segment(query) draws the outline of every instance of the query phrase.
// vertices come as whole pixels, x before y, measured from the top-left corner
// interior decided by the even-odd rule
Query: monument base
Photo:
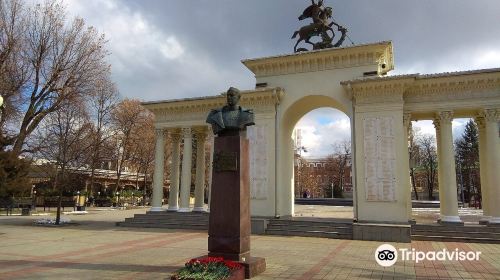
[[[249,259],[245,259],[245,261],[239,263],[245,267],[245,278],[248,279],[252,278],[265,271],[266,269],[266,263],[265,258],[257,257],[250,257]]]
[[[244,260],[240,261],[236,261],[244,267],[245,271],[245,279],[250,279],[260,274],[266,270],[266,263],[265,258],[257,257],[243,257]],[[226,260],[226,257],[222,255],[218,255],[210,254],[209,252],[208,256],[210,257],[222,257]],[[200,259],[208,257],[205,255],[194,259]]]

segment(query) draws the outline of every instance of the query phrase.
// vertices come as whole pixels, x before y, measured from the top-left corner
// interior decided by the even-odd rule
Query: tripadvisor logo
[[[416,249],[401,248],[398,250],[393,246],[389,244],[381,244],[375,251],[375,259],[380,266],[389,267],[395,264],[398,259],[399,254],[401,261],[413,261],[418,263],[424,260],[433,261],[479,261],[481,251],[472,252],[474,251],[461,251],[457,248],[451,251],[444,249],[437,251],[428,251],[426,252],[414,250]]]

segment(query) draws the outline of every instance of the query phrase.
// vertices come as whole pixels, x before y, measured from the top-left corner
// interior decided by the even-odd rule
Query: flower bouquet
[[[180,269],[176,274],[171,277],[172,280],[222,280],[220,279],[229,280],[240,280],[244,279],[244,267],[240,264],[236,262],[228,260],[225,260],[221,257],[203,257],[205,258],[193,259],[186,263],[184,268]]]

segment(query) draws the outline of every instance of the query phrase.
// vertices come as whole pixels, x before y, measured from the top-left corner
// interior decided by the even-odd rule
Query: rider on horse
[[[319,0],[318,3],[315,3],[315,0],[311,0],[312,4],[304,10],[301,16],[299,16],[299,20],[302,20],[308,18],[312,18],[314,24],[323,24],[323,20],[321,17],[322,12],[324,11],[323,6],[323,0]]]

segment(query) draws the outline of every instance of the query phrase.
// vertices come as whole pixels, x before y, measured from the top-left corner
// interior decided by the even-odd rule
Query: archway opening
[[[353,219],[353,183],[351,137],[351,120],[343,111],[330,107],[321,107],[305,113],[295,125],[292,133],[293,147],[294,199],[295,217],[340,218]]]

